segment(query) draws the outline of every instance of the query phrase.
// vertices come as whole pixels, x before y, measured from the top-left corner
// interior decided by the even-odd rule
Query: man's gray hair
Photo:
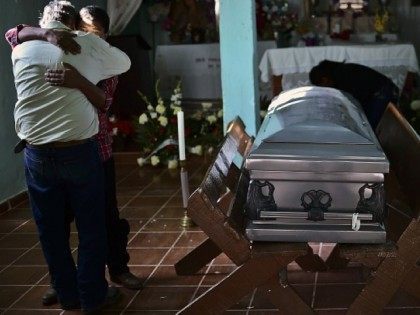
[[[78,14],[71,2],[62,0],[56,0],[51,2],[45,6],[42,16],[38,24],[42,27],[46,27],[49,23],[53,21],[57,21],[61,22],[66,25],[73,21],[77,21]]]

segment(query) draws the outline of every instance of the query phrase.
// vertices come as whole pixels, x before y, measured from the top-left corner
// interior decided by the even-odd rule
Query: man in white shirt
[[[126,54],[116,48],[112,47],[96,35],[76,31],[75,41],[81,46],[81,53],[77,55],[67,55],[59,48],[47,42],[34,40],[23,43],[14,49],[12,54],[13,68],[18,98],[15,108],[15,126],[19,137],[27,142],[25,153],[25,169],[29,195],[43,250],[63,309],[71,309],[81,307],[86,314],[94,314],[105,302],[110,291],[105,278],[106,246],[106,236],[104,212],[103,170],[96,142],[92,138],[98,131],[98,120],[96,110],[84,95],[79,90],[50,85],[43,79],[46,69],[59,66],[64,62],[71,64],[86,78],[95,84],[101,80],[123,73],[129,69],[130,61]],[[74,28],[77,13],[72,5],[66,1],[52,1],[45,8],[40,24],[42,28],[64,29],[70,31]],[[68,237],[65,232],[65,209],[69,203],[74,214],[79,237],[77,270],[71,254]]]

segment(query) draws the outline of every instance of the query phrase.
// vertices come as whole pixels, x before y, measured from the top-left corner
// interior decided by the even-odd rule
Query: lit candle
[[[178,136],[179,156],[179,160],[181,161],[185,161],[186,158],[185,153],[185,142],[184,123],[184,115],[183,111],[179,111],[177,114],[178,130]]]

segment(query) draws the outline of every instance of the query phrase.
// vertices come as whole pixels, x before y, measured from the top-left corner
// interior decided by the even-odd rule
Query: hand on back
[[[51,29],[47,32],[46,37],[47,41],[52,44],[62,49],[66,55],[67,54],[70,53],[74,55],[78,54],[82,51],[80,46],[74,39],[77,35],[66,30]]]

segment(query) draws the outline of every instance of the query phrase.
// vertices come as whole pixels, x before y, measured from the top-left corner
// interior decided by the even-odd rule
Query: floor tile
[[[139,196],[130,201],[127,205],[127,207],[156,207],[156,209],[157,209],[163,205],[169,198],[170,197],[152,196]]]
[[[35,286],[28,291],[14,306],[13,304],[13,308],[22,309],[56,309],[61,307],[58,304],[47,307],[43,306],[42,303],[42,297],[45,292],[47,288],[46,286]]]
[[[46,262],[43,253],[42,249],[38,248],[33,248],[35,249],[30,250],[26,253],[14,263],[14,266],[23,265],[46,265]]]
[[[160,266],[153,275],[150,279],[147,284],[151,286],[169,286],[194,285],[198,285],[202,278],[203,278],[204,274],[196,274],[189,276],[177,276],[175,270],[173,266]]]
[[[31,314],[38,315],[57,315],[61,314],[62,310],[55,310],[57,309],[51,310],[43,310],[41,309],[37,310],[33,309],[29,310],[19,309],[15,310],[15,308],[4,313],[6,315],[33,315]]]
[[[184,215],[185,209],[182,207],[172,207],[166,206],[158,213],[157,218],[182,218]]]
[[[37,242],[38,244],[39,239],[37,234],[20,234],[14,233],[9,235],[8,235],[1,239],[0,240],[0,249],[3,248],[29,248],[33,247]]]
[[[130,232],[138,232],[144,225],[147,221],[149,219],[127,219],[128,222],[130,227]],[[120,217],[122,217],[121,215]]]
[[[0,308],[6,308],[10,306],[13,303],[20,297],[21,297],[24,292],[28,290],[29,287],[15,286],[2,286],[4,285],[0,286]]]
[[[153,206],[148,206],[146,207],[126,207],[120,211],[120,217],[127,219],[128,219],[149,218],[155,215],[156,213],[159,209],[159,207]]]
[[[207,239],[207,236],[203,233],[205,232],[187,232],[183,234],[179,240],[175,245],[175,247],[195,247],[200,244],[205,240]]]
[[[0,273],[0,283],[3,285],[32,285],[37,283],[48,271],[47,267],[36,267],[34,266],[26,267],[10,266]]]
[[[193,295],[195,291],[195,287],[145,287],[138,295],[131,304],[128,309],[131,310],[178,310],[182,308],[187,305]]]
[[[339,283],[337,284],[346,283],[364,283],[365,281],[363,276],[363,272],[361,267],[356,267],[352,268],[348,268],[337,270],[332,270],[324,272],[319,272],[318,275],[317,282],[321,284],[324,283]]]
[[[128,252],[130,256],[130,259],[129,264],[132,265],[157,265],[162,260],[163,256],[167,253],[168,249],[159,249],[151,248],[149,249],[128,249]]]
[[[192,249],[193,248],[172,248],[166,256],[162,263],[164,265],[173,265],[186,256]]]
[[[24,224],[19,227],[14,233],[33,233],[37,234],[38,232],[37,227],[34,221],[33,220],[29,220]]]
[[[0,217],[0,221],[5,220],[27,220],[32,218],[32,212],[29,207],[24,207],[26,208],[14,208],[9,211],[6,212],[1,214]]]
[[[127,245],[130,247],[171,247],[180,235],[180,232],[169,233],[169,232],[163,233],[165,232],[157,233],[150,232],[146,233],[141,232]]]
[[[143,230],[146,232],[149,231],[169,231],[167,232],[180,231],[184,229],[181,225],[181,219],[153,219],[146,225],[145,226]]]
[[[24,249],[0,249],[0,265],[4,266],[10,264],[20,257],[23,254],[28,250]],[[2,269],[4,268],[0,268],[0,270]]]
[[[0,221],[1,222],[0,227],[0,233],[9,233],[13,231],[18,229],[21,225],[25,223],[28,220],[2,220],[4,221]]]
[[[202,283],[202,285],[214,285],[221,281],[225,278],[231,273],[239,267],[233,265],[231,266],[211,266],[206,274]]]
[[[365,284],[349,284],[329,285],[317,285],[315,299],[314,308],[348,308],[357,296],[361,291]]]

